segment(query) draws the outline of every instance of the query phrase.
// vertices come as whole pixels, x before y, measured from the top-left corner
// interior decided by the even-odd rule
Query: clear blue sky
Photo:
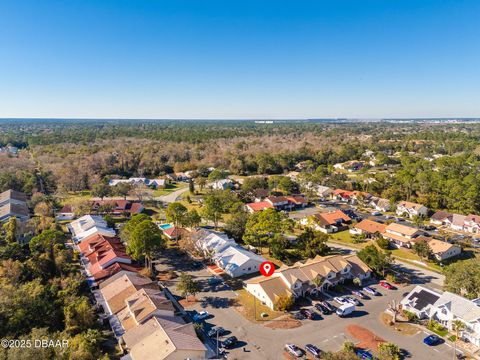
[[[427,117],[480,116],[480,0],[333,0],[327,1],[211,0],[0,0],[0,117],[223,118],[383,117]]]

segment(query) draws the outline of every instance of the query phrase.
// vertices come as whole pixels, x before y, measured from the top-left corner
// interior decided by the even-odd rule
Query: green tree
[[[264,177],[248,177],[246,178],[245,178],[241,187],[242,191],[245,193],[250,193],[260,189],[266,189],[268,188],[268,184]]]
[[[277,299],[274,305],[274,310],[277,311],[286,311],[290,310],[293,306],[295,302],[292,296],[282,295],[277,298]]]
[[[343,351],[347,353],[354,353],[356,348],[354,343],[349,341],[345,341],[343,344]]]
[[[198,283],[199,282],[194,281],[193,276],[185,273],[181,273],[179,279],[179,281],[177,285],[177,288],[181,293],[187,300],[188,302],[188,296],[189,294],[193,296],[200,291],[200,287]]]
[[[227,173],[223,170],[219,169],[214,169],[208,176],[208,181],[212,182],[227,178]]]
[[[65,326],[66,331],[71,334],[74,335],[87,330],[94,327],[96,321],[94,312],[92,307],[89,302],[88,298],[84,297],[77,298],[72,302],[68,303],[64,308]]]
[[[399,360],[401,355],[401,352],[399,346],[393,343],[385,342],[384,343],[380,343],[378,347],[378,355],[380,360]]]
[[[470,299],[476,298],[480,296],[480,262],[475,259],[456,262],[444,268],[445,280],[444,284],[445,290],[464,296]]]
[[[189,192],[192,194],[196,193],[195,192],[195,187],[194,182],[195,181],[191,180],[189,182]]]
[[[193,210],[188,211],[185,217],[184,224],[186,226],[193,228],[198,227],[201,222],[201,218],[197,211],[195,209],[191,209]]]
[[[388,250],[390,245],[390,244],[389,240],[383,237],[384,236],[379,236],[376,241],[377,245],[382,249],[384,250]]]
[[[70,339],[68,348],[66,352],[69,359],[82,360],[97,360],[101,355],[101,345],[104,339],[101,333],[97,330],[90,329],[85,332],[77,335]]]
[[[182,226],[186,224],[185,223],[187,216],[188,211],[186,207],[182,204],[178,202],[173,202],[168,205],[168,206],[166,210],[166,215],[167,221],[172,222],[177,229]]]
[[[432,252],[427,242],[423,240],[419,240],[413,244],[412,249],[421,259],[427,259],[431,256]]]
[[[243,238],[246,243],[259,246],[269,245],[269,253],[270,251],[270,242],[274,239],[276,234],[282,234],[290,225],[285,214],[272,209],[266,209],[266,210],[252,214],[247,221],[246,230]]]
[[[222,216],[225,212],[225,208],[226,204],[224,199],[217,193],[213,193],[206,196],[204,200],[204,206],[201,211],[202,217],[208,220],[213,222],[216,229],[218,226],[218,222],[222,220]]]
[[[146,220],[147,220],[151,219],[145,214],[137,214],[131,217],[131,219],[127,221],[123,227],[120,232],[120,236],[124,242],[128,243],[130,240],[131,235],[138,224]]]
[[[390,253],[378,250],[375,245],[368,245],[358,252],[358,257],[368,266],[373,270],[378,273],[384,274],[386,269],[390,267],[392,262],[391,258]]]
[[[112,190],[115,195],[123,197],[125,200],[132,189],[132,188],[131,184],[126,182],[121,182],[114,186]]]
[[[150,219],[143,221],[136,226],[131,235],[129,243],[127,245],[127,252],[136,260],[145,259],[145,264],[148,269],[151,269],[151,260],[154,253],[164,248],[165,246],[165,241],[159,228]]]
[[[96,197],[100,197],[103,201],[104,197],[111,195],[111,189],[109,185],[102,183],[97,183],[99,184],[95,184],[92,189],[92,195]]]
[[[310,228],[306,228],[304,232],[298,236],[297,241],[297,248],[302,251],[303,256],[307,258],[313,258],[318,255],[324,255],[328,253],[329,249],[327,245],[328,235],[325,234],[319,231],[314,230]]]
[[[225,228],[225,232],[236,240],[241,241],[245,232],[247,223],[249,216],[250,215],[246,212],[242,210],[232,214],[232,216],[226,221]]]
[[[8,243],[12,243],[16,241],[17,225],[17,219],[14,217],[10,217],[7,222],[6,221],[3,225],[3,229],[5,233],[5,239]]]

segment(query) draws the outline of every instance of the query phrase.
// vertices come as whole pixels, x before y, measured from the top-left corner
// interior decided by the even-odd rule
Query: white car
[[[334,297],[334,301],[335,301],[341,305],[348,304],[349,304],[349,301],[343,296],[337,296],[339,297]]]
[[[355,298],[351,296],[346,296],[344,299],[349,303],[353,305],[357,305],[356,306],[360,305],[360,302]]]
[[[374,211],[370,214],[374,216],[378,216],[382,215],[382,213],[378,211]]]
[[[303,350],[301,349],[297,346],[293,344],[286,344],[285,347],[286,351],[298,358],[302,357],[303,355]]]

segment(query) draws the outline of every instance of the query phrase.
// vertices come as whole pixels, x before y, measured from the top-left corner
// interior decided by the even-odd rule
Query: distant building
[[[411,218],[415,216],[426,216],[428,212],[428,208],[420,204],[406,201],[402,201],[397,204],[396,214],[400,216],[407,214],[406,215]]]
[[[9,218],[14,217],[21,221],[28,220],[30,216],[29,211],[27,205],[27,198],[25,194],[14,190],[8,190],[0,193],[0,221],[7,221]]]
[[[125,179],[112,179],[108,182],[110,186],[115,186],[121,183],[128,183],[132,185],[133,186],[141,184],[155,189],[160,188],[165,188],[167,184],[170,181],[167,179],[150,179],[142,177],[131,177],[133,178]]]

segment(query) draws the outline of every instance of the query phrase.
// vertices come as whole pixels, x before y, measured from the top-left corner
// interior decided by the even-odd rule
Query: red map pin
[[[267,262],[263,262],[260,266],[260,271],[263,276],[268,277],[272,275],[274,273],[275,269],[274,265],[272,262],[266,261]]]

